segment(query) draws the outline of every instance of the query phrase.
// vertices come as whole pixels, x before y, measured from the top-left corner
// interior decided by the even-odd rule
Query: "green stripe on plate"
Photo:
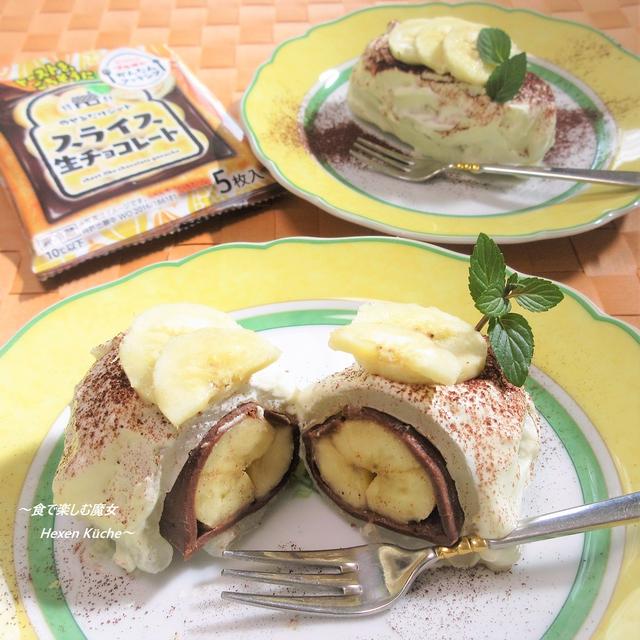
[[[553,622],[543,636],[544,640],[562,640],[573,637],[584,623],[592,607],[600,588],[605,573],[609,555],[611,535],[610,530],[600,530],[585,534],[581,560],[571,589],[564,604]],[[529,377],[525,386],[534,401],[536,408],[546,419],[562,442],[574,466],[581,489],[584,503],[589,503],[606,499],[608,494],[603,472],[592,448],[583,433],[568,413],[553,396]]]
[[[42,531],[47,528],[55,529],[55,516],[47,514],[40,517],[29,517],[27,548],[30,575],[35,594],[43,616],[47,622],[54,637],[63,640],[74,640],[86,638],[76,622],[69,608],[59,584],[54,552],[54,540],[41,537]],[[61,436],[43,467],[34,496],[34,506],[38,504],[53,505],[52,481],[63,451],[64,437]]]

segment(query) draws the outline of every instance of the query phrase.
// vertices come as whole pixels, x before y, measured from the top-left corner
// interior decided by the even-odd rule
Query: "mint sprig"
[[[527,58],[524,52],[511,56],[512,45],[510,37],[502,29],[490,28],[484,28],[479,33],[476,44],[481,60],[487,64],[496,65],[485,85],[485,90],[492,101],[503,103],[515,97],[521,88],[525,78],[527,66]]]
[[[507,277],[504,256],[495,242],[487,234],[480,233],[470,259],[469,276],[469,289],[476,308],[484,314],[476,326],[478,332],[488,323],[489,340],[496,359],[506,378],[515,386],[522,386],[525,382],[534,351],[534,342],[532,330],[525,318],[519,314],[511,312],[511,299],[527,311],[538,312],[546,311],[557,305],[564,297],[558,286],[545,279],[534,277],[522,277],[514,272]]]
[[[485,234],[481,233],[478,238],[470,260],[469,283],[469,288],[474,301],[488,290],[497,288],[501,292],[504,286],[506,270],[506,266],[504,258],[501,252],[496,250],[495,242]]]

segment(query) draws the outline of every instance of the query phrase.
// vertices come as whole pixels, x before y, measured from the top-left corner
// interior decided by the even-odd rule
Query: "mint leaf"
[[[512,287],[518,283],[519,278],[518,274],[515,272],[509,276],[507,280],[506,285]]]
[[[478,35],[477,43],[477,47],[481,60],[487,64],[498,65],[508,60],[511,52],[511,42],[510,38],[505,32],[500,29],[494,28],[483,28]]]
[[[480,233],[470,258],[469,277],[468,283],[470,292],[474,302],[477,302],[480,296],[491,290],[499,290],[498,296],[502,298],[506,273],[506,269],[503,255],[494,241],[484,233]]]
[[[502,316],[510,310],[511,306],[510,302],[504,298],[502,286],[494,286],[485,290],[475,301],[475,307],[480,311],[487,316],[492,317]]]
[[[494,69],[485,86],[485,89],[489,97],[494,101],[500,103],[504,103],[516,96],[523,84],[526,72],[527,64],[526,52],[522,52],[507,60]]]
[[[534,312],[541,312],[549,310],[561,302],[564,296],[559,287],[553,283],[545,279],[533,277],[529,277],[520,279],[514,292],[514,298],[519,305],[528,310]]]
[[[491,318],[489,325],[489,338],[493,352],[506,378],[513,384],[517,386],[522,386],[526,379],[529,367],[531,363],[534,347],[534,343],[532,331],[525,318],[517,314],[510,313],[498,318]]]

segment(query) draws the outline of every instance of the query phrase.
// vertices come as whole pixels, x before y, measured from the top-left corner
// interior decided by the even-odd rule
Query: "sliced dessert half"
[[[528,393],[505,380],[483,337],[468,324],[436,309],[392,303],[363,304],[353,324],[335,331],[330,342],[332,347],[352,352],[360,363],[319,381],[301,393],[302,437],[307,467],[319,490],[340,508],[360,520],[400,533],[438,544],[452,545],[463,535],[474,533],[484,537],[501,537],[518,523],[523,490],[531,477],[539,446],[539,419]],[[481,560],[497,568],[511,566],[518,554],[511,551],[487,552],[460,560],[465,563]]]
[[[72,405],[72,416],[66,431],[64,452],[53,482],[54,498],[58,503],[110,505],[109,514],[88,514],[87,519],[98,528],[110,527],[121,534],[115,540],[114,561],[128,570],[160,571],[170,563],[173,545],[186,558],[203,546],[215,553],[249,525],[251,516],[267,504],[285,484],[296,463],[299,433],[290,410],[290,398],[272,390],[266,370],[260,383],[251,375],[271,364],[280,352],[259,335],[240,327],[227,315],[203,305],[174,304],[156,306],[137,317],[127,332],[117,336],[99,350],[98,359],[76,389]]]

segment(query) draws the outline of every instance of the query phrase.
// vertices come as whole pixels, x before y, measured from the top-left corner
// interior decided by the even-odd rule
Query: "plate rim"
[[[238,241],[220,244],[198,250],[187,256],[169,260],[158,261],[141,267],[127,274],[105,283],[98,284],[74,293],[45,307],[26,322],[0,346],[0,358],[2,358],[27,331],[45,317],[65,304],[96,292],[111,288],[135,278],[148,271],[164,267],[177,268],[203,255],[215,252],[237,248],[244,249],[266,250],[273,246],[284,244],[346,244],[354,242],[380,242],[394,244],[402,244],[429,251],[463,261],[469,261],[469,256],[449,248],[439,246],[417,239],[392,236],[363,236],[344,236],[332,238],[309,236],[290,236],[262,242],[252,242]],[[622,329],[640,344],[640,329],[607,313],[580,291],[566,284],[553,280],[557,285],[568,293],[585,308],[593,319],[611,323]],[[508,273],[515,272],[522,275],[530,275],[512,268],[507,265]]]
[[[250,146],[260,162],[264,164],[274,178],[282,187],[336,217],[384,233],[394,233],[410,239],[453,244],[472,244],[475,240],[475,235],[462,234],[426,233],[371,219],[361,213],[344,209],[327,201],[323,195],[301,188],[284,175],[276,161],[266,154],[252,125],[247,106],[248,100],[254,90],[263,71],[274,63],[280,51],[293,43],[308,38],[314,31],[331,26],[359,14],[392,8],[399,9],[429,7],[478,7],[489,8],[510,14],[526,14],[550,21],[584,29],[602,38],[619,51],[640,63],[640,56],[624,47],[614,38],[593,26],[563,18],[549,16],[531,9],[521,8],[511,8],[471,0],[453,5],[447,2],[385,3],[354,10],[336,18],[313,25],[302,34],[285,39],[274,48],[269,58],[258,66],[242,96],[240,106],[240,115]],[[598,228],[624,215],[640,205],[640,194],[635,194],[629,202],[600,211],[590,220],[577,225],[541,230],[529,233],[504,235],[492,233],[493,239],[504,244],[511,244],[573,236]],[[473,217],[479,220],[485,216]],[[505,218],[511,217],[506,213]]]

